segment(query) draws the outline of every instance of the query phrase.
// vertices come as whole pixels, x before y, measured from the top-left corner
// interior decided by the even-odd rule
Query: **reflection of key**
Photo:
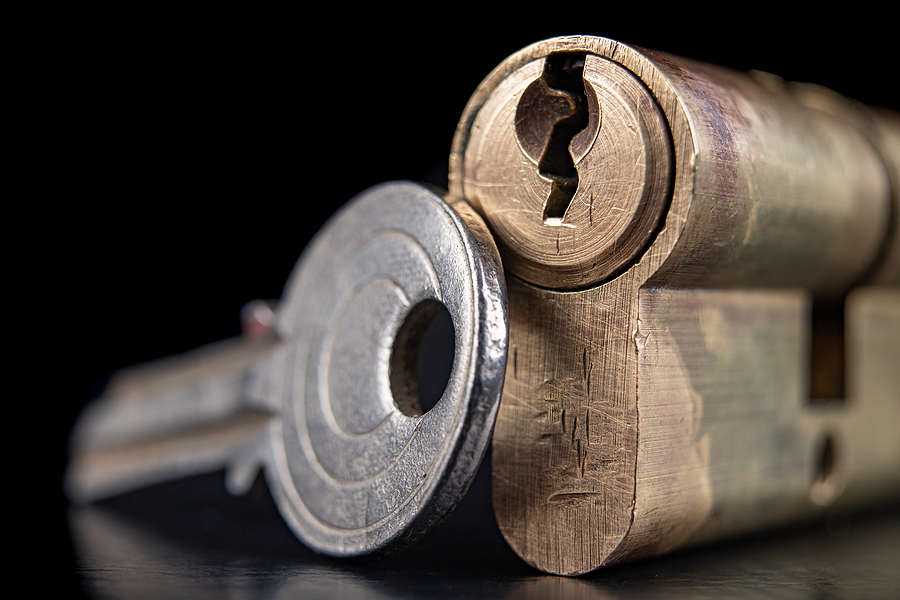
[[[416,540],[437,525],[466,491],[488,443],[506,363],[507,324],[504,284],[495,247],[481,220],[463,204],[458,213],[435,195],[411,183],[392,183],[373,188],[342,209],[315,237],[294,270],[278,310],[275,336],[227,341],[130,370],[112,382],[104,397],[88,407],[73,432],[71,465],[65,482],[71,498],[89,501],[172,478],[226,468],[228,489],[242,493],[262,467],[283,516],[300,538],[314,549],[334,555],[355,555],[392,549]],[[443,315],[453,323],[454,358],[441,399],[429,410],[422,410],[415,378],[417,355],[428,326]]]

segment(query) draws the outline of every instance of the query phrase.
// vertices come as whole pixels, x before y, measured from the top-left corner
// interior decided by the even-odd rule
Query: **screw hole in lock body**
[[[436,300],[425,300],[412,308],[398,331],[393,344],[390,365],[390,383],[395,405],[405,416],[414,417],[424,415],[436,405],[442,396],[449,382],[455,355],[455,332],[451,316],[444,305]]]

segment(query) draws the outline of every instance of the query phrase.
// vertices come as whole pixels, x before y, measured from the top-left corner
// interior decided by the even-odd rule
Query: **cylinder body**
[[[896,287],[896,158],[892,117],[868,116],[865,108],[825,109],[776,77],[738,73],[598,38],[572,37],[540,42],[506,59],[477,89],[460,121],[451,155],[450,192],[471,202],[491,226],[509,273],[510,359],[493,439],[494,509],[502,531],[514,550],[531,565],[553,573],[573,574],[694,543],[820,514],[824,506],[848,506],[898,493],[900,486],[899,373],[886,357],[900,356],[900,296]],[[569,148],[579,183],[565,215],[546,219],[552,185],[538,144],[517,138],[518,131],[548,130],[516,123],[516,115],[546,112],[512,110],[547,69],[539,63],[560,52],[584,56],[586,106],[596,90],[596,140],[612,118],[618,134],[592,146],[576,135]],[[808,381],[813,295],[847,293],[847,397],[836,402],[811,403]],[[643,166],[631,169],[625,155],[669,160],[665,200],[634,207],[652,197]],[[610,232],[626,231],[628,243],[604,242],[621,253],[601,268],[578,247]],[[595,60],[616,63],[602,72],[638,79],[648,95],[605,93],[621,83],[605,81],[591,66]],[[646,135],[648,115],[632,109],[648,96],[664,119],[668,140]],[[639,225],[621,226],[620,214],[631,212]],[[634,227],[653,227],[640,246]],[[628,154],[636,141],[654,151]],[[870,283],[886,284],[884,289],[853,287]],[[616,121],[621,109],[637,117]]]
[[[891,186],[884,160],[870,139],[847,119],[803,106],[794,95],[765,75],[757,77],[648,52],[667,75],[688,114],[695,147],[690,208],[682,236],[653,280],[664,284],[693,287],[799,287],[818,292],[839,292],[863,278],[878,258],[887,240],[892,211]]]
[[[465,197],[483,214],[497,236],[508,270],[534,284],[553,289],[579,289],[611,279],[653,247],[667,256],[653,277],[659,284],[695,287],[801,287],[819,292],[840,292],[867,274],[884,253],[897,198],[892,198],[891,169],[897,173],[897,155],[889,150],[897,135],[891,119],[850,118],[811,108],[774,77],[735,72],[652,51],[611,51],[610,41],[577,42],[589,38],[561,38],[551,47],[536,45],[511,57],[488,77],[470,101],[456,137],[451,162],[451,193]],[[664,114],[671,137],[675,173],[668,180],[671,206],[656,202],[649,208],[660,213],[649,240],[637,250],[622,242],[622,259],[609,269],[593,273],[592,257],[573,255],[568,265],[553,260],[568,247],[582,247],[606,232],[622,210],[640,210],[623,203],[647,202],[647,197],[632,193],[634,185],[589,187],[610,166],[610,147],[596,143],[587,151],[573,152],[581,184],[572,205],[595,205],[592,223],[583,223],[569,213],[549,237],[537,234],[541,227],[517,228],[502,225],[512,211],[525,223],[536,219],[529,203],[540,206],[545,202],[536,160],[519,144],[512,144],[515,117],[493,109],[499,95],[509,96],[511,106],[524,97],[531,80],[518,75],[549,54],[583,51],[589,47],[625,69],[609,70],[603,76],[622,80],[638,75]],[[662,249],[655,241],[661,228],[679,231],[676,245]],[[546,255],[546,274],[536,274],[523,255]],[[600,136],[617,113],[600,105]],[[585,69],[586,91],[593,85],[602,99],[597,80],[590,80]],[[854,123],[863,120],[873,125],[868,135]],[[604,217],[603,206],[616,208]],[[532,80],[541,72],[534,66]],[[865,109],[850,105],[850,112]]]

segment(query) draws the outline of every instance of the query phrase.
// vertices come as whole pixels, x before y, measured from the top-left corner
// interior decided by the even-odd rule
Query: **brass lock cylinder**
[[[896,493],[900,489],[896,349],[900,333],[900,246],[897,235],[900,212],[900,131],[896,114],[881,114],[829,92],[785,82],[771,75],[740,73],[595,37],[564,37],[535,44],[509,57],[483,81],[466,107],[455,136],[450,161],[450,194],[467,200],[483,216],[494,235],[506,269],[510,322],[509,359],[492,444],[494,510],[505,538],[523,559],[541,570],[570,575],[691,544],[819,514],[823,506],[850,506]],[[846,295],[846,389],[821,403],[811,390],[813,295]]]
[[[738,73],[649,50],[639,50],[602,38],[570,37],[535,44],[510,57],[485,79],[468,104],[454,140],[450,174],[450,193],[467,199],[484,216],[498,240],[507,270],[533,284],[554,289],[582,289],[619,275],[656,245],[654,276],[662,284],[697,287],[800,287],[823,292],[841,291],[883,263],[895,209],[888,168],[897,174],[897,124],[876,117],[850,102],[836,112],[803,105],[794,90],[773,76]],[[885,277],[897,281],[900,271],[895,265]],[[865,121],[870,135],[855,126]],[[893,243],[893,264],[900,251]]]

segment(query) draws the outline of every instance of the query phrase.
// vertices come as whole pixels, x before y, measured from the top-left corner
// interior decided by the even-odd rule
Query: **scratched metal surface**
[[[244,498],[229,497],[223,490],[221,473],[145,489],[98,505],[70,509],[69,519],[75,550],[76,574],[87,597],[116,599],[167,598],[421,598],[438,596],[448,598],[697,598],[895,598],[900,591],[900,503],[866,514],[837,512],[820,521],[619,567],[602,569],[584,577],[570,578],[540,574],[516,557],[502,539],[490,511],[487,463],[460,507],[434,536],[410,553],[381,562],[348,562],[317,555],[299,543],[285,526],[267,492],[259,489]]]

